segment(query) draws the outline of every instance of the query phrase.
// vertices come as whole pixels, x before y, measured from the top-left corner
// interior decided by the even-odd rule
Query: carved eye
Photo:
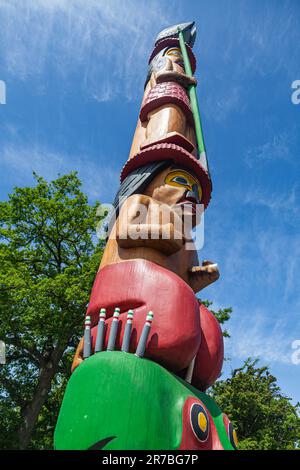
[[[171,186],[180,187],[181,189],[184,187],[189,190],[191,191],[198,192],[198,197],[200,202],[201,201],[202,195],[202,190],[200,184],[194,177],[184,170],[182,169],[177,169],[179,170],[174,170],[167,174],[165,178],[165,183]]]
[[[209,435],[209,427],[210,429],[209,420],[206,411],[203,406],[197,403],[192,405],[190,413],[190,419],[191,425],[193,432],[198,440],[202,442],[206,441]]]
[[[229,425],[228,430],[229,439],[232,445],[235,449],[237,449],[238,443],[237,433],[233,427],[232,423],[230,421]]]
[[[229,440],[234,449],[237,449],[238,445],[238,441],[237,434],[232,424],[226,414],[223,415],[223,420],[226,430]]]
[[[166,51],[166,55],[171,56],[179,57],[182,58],[182,54],[180,49],[178,48],[171,48]]]
[[[186,185],[188,185],[189,184],[187,180],[182,176],[176,176],[170,181],[173,181],[179,184]]]

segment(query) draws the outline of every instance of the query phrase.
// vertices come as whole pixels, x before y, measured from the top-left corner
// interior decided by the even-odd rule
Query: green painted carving
[[[182,411],[185,400],[189,397],[200,398],[211,414],[217,429],[220,441],[224,449],[232,449],[226,433],[221,411],[209,396],[200,392],[159,365],[146,359],[139,358],[132,354],[117,351],[111,352],[107,351],[96,354],[85,360],[73,373],[68,384],[60,412],[55,432],[55,449],[100,449],[109,450],[126,449],[135,450],[139,449],[148,450],[174,450],[179,448],[182,435]]]

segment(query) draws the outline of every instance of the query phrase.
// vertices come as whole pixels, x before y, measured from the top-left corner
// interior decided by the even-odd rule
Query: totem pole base
[[[207,395],[199,391],[158,364],[149,360],[137,357],[133,354],[115,351],[97,353],[84,361],[74,372],[69,380],[61,408],[54,436],[55,450],[85,450],[89,449],[100,450],[201,450],[220,449],[233,450],[226,429],[226,418],[211,398]]]

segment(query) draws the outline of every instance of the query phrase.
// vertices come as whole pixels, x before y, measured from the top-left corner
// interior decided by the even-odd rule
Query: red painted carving
[[[193,116],[188,96],[184,88],[175,82],[163,82],[165,83],[156,84],[154,87],[150,89],[143,102],[140,113],[140,118],[142,122],[146,121],[148,118],[148,113],[166,104],[174,104],[181,108],[184,113],[191,124],[193,124]]]
[[[223,450],[223,447],[218,436],[217,430],[213,420],[208,410],[205,406],[202,401],[198,400],[193,397],[188,397],[184,404],[182,416],[183,421],[182,436],[181,443],[179,449],[184,450]],[[199,440],[196,435],[191,422],[191,410],[194,404],[199,404],[204,410],[209,422],[208,427],[208,435],[206,440],[204,441]]]
[[[98,273],[93,287],[87,314],[91,316],[92,326],[96,325],[98,321],[100,308],[106,308],[108,318],[107,322],[108,333],[105,338],[108,339],[114,306],[118,306],[121,310],[119,330],[115,349],[120,349],[123,337],[127,311],[132,308],[134,312],[133,332],[130,345],[130,351],[135,352],[136,348],[148,311],[153,310],[155,314],[147,344],[145,356],[157,362],[174,371],[179,371],[187,367],[197,352],[199,347],[201,334],[198,302],[191,288],[180,278],[174,273],[151,262],[143,260],[134,260],[106,266]],[[92,330],[93,344],[94,348],[97,327]]]
[[[192,384],[202,390],[207,389],[216,379],[220,373],[223,361],[223,339],[221,330],[217,321],[209,310],[198,302],[191,288],[175,274],[151,262],[144,260],[133,260],[107,266],[98,273],[93,287],[87,314],[91,316],[92,324],[92,344],[94,349],[97,332],[97,326],[100,308],[106,308],[108,320],[106,320],[107,329],[105,349],[115,306],[120,307],[119,328],[116,345],[116,349],[120,349],[122,343],[127,313],[129,309],[133,308],[135,312],[133,326],[133,331],[130,344],[130,351],[134,353],[144,324],[146,315],[149,310],[156,311],[147,345],[145,356],[161,364],[175,372],[179,372],[186,368],[196,354]]]
[[[217,320],[214,316],[203,304],[200,305],[201,333],[201,343],[196,357],[192,382],[193,385],[201,390],[205,390],[213,384],[220,375],[224,358],[224,345],[222,332],[219,324]]]
[[[201,185],[203,194],[202,202],[206,208],[210,200],[212,188],[211,181],[207,173],[199,161],[191,154],[185,150],[183,148],[173,144],[159,144],[146,148],[127,161],[122,170],[121,175],[121,182],[125,179],[128,174],[142,165],[158,161],[171,159],[175,163],[188,169],[192,172],[199,181]]]
[[[166,47],[180,47],[179,41],[178,38],[168,38],[160,40],[156,44],[154,50],[153,50],[149,59],[149,64],[155,56]],[[195,73],[196,67],[196,59],[190,46],[186,43],[185,43],[189,57],[190,63],[191,64],[192,72]]]

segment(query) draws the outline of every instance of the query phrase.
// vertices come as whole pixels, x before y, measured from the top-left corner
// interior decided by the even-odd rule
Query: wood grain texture
[[[187,117],[179,107],[173,104],[169,103],[159,107],[148,114],[147,120],[143,122],[139,119],[138,120],[129,156],[130,159],[139,152],[143,146],[147,145],[152,142],[162,139],[172,132],[176,132],[189,141],[193,149],[194,156],[197,149],[195,134],[193,129],[193,125],[188,122]],[[147,85],[144,93],[143,100],[144,102],[150,92],[158,84],[166,81],[167,77],[173,81],[183,86],[187,87],[191,80],[184,72],[183,68],[175,62],[175,58],[169,58],[166,62],[165,67],[160,70],[158,74],[153,72]]]

